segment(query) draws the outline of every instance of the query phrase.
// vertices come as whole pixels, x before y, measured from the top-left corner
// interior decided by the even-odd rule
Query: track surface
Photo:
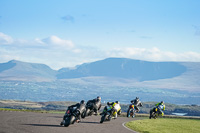
[[[126,129],[122,124],[129,121],[134,120],[130,118],[120,117],[119,116],[116,120],[112,120],[109,122],[105,122],[102,124],[99,123],[100,119],[100,116],[93,116],[87,117],[84,119],[82,119],[81,123],[76,123],[73,125],[68,126],[70,127],[62,127],[59,125],[61,121],[64,114],[54,114],[23,112],[2,112],[4,111],[0,112],[0,133],[107,133],[105,132],[114,133],[133,133],[133,131]]]

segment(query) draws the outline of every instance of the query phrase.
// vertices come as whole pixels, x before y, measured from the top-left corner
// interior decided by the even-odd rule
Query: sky
[[[45,64],[56,70],[65,67],[74,67],[81,64],[100,60],[111,57],[115,57],[135,59],[150,61],[185,61],[200,62],[200,0],[0,0],[0,63],[4,63],[14,59],[20,61]]]

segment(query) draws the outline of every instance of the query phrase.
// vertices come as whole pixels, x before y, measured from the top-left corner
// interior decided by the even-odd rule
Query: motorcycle
[[[165,106],[164,105],[160,105],[156,107],[154,107],[154,108],[150,110],[150,114],[149,119],[153,118],[156,119],[159,115],[163,116],[164,114],[165,113],[161,111],[164,110]]]
[[[119,116],[121,113],[121,108],[118,104],[117,107],[112,107],[114,108],[107,106],[105,107],[103,113],[101,113],[102,117],[101,118],[100,123],[103,123],[105,121],[110,121],[115,115],[116,112]],[[115,110],[117,111],[114,111]]]
[[[81,117],[84,118],[87,116],[89,116],[93,115],[94,111],[93,103],[87,103],[86,106],[86,110]]]
[[[157,119],[157,118],[159,115],[159,108],[158,107],[154,107],[154,108],[150,110],[150,114],[149,119],[153,118],[156,119]]]
[[[130,103],[129,108],[127,112],[127,117],[130,117],[134,118],[135,116],[135,112],[136,112],[135,108],[133,104],[131,104]]]
[[[72,109],[68,109],[65,114],[64,119],[61,123],[60,125],[65,125],[63,126],[67,127],[71,124],[74,124],[78,119],[77,118],[80,113],[80,109],[79,111],[76,107],[75,110],[73,107]]]

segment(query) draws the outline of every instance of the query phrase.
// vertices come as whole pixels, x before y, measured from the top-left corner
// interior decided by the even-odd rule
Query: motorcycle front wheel
[[[103,123],[105,121],[106,115],[103,115],[101,118],[100,123]]]
[[[70,124],[70,117],[66,117],[64,124],[65,127],[68,127]]]

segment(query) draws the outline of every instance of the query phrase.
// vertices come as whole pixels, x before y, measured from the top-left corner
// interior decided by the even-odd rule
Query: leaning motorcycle
[[[78,115],[80,114],[80,110],[76,109],[78,108],[73,109],[75,108],[71,109],[68,109],[65,114],[65,117],[62,123],[60,124],[63,125],[66,127],[67,127],[71,124],[74,124],[77,119]]]
[[[127,111],[127,117],[131,117],[134,118],[135,116],[135,112],[136,112],[135,108],[133,104],[131,104],[130,103],[129,108]]]
[[[110,121],[115,115],[116,112],[119,116],[121,113],[121,108],[118,104],[117,107],[113,107],[113,108],[109,106],[106,106],[104,109],[103,113],[101,114],[101,118],[100,123],[103,123],[105,121]],[[113,111],[116,110],[118,111]]]
[[[153,118],[156,119],[159,114],[159,110],[158,112],[159,108],[158,107],[154,107],[154,108],[150,110],[150,114],[149,119]]]
[[[94,111],[93,103],[87,103],[86,106],[86,110],[81,117],[84,118],[88,116],[89,116],[93,115]]]
[[[159,115],[162,116],[164,115],[164,112],[163,112],[165,109],[165,105],[158,105],[158,106],[153,108],[153,109],[150,110],[150,114],[149,118],[151,119],[152,118],[156,119]],[[163,111],[162,112],[162,110],[163,110]]]

